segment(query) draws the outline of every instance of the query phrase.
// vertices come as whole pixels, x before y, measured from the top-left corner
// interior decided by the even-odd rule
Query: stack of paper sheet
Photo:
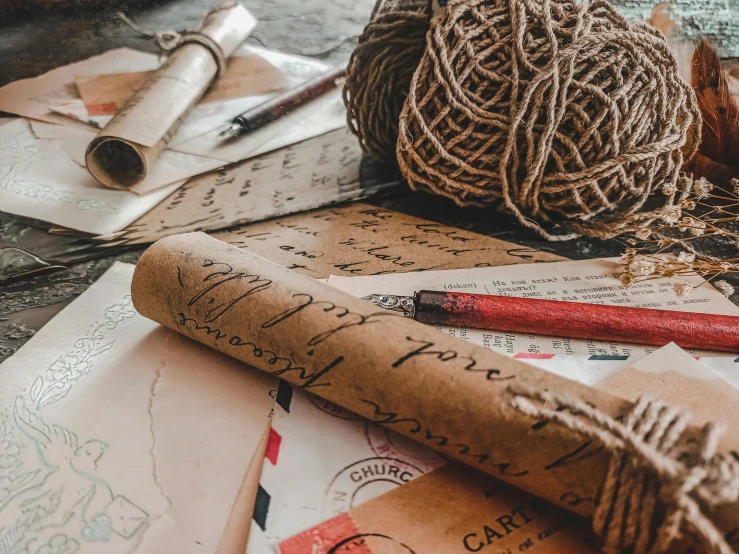
[[[326,70],[328,66],[313,60],[244,46],[231,58],[227,75],[190,114],[142,185],[147,194],[107,189],[92,177],[85,166],[84,151],[97,132],[160,62],[157,56],[128,49],[113,50],[99,56],[54,70],[42,76],[12,83],[0,89],[0,110],[23,117],[0,128],[0,210],[48,222],[95,235],[110,236],[125,228],[163,200],[190,178],[245,159],[267,153],[345,127],[345,114],[338,90],[325,95],[260,130],[224,146],[217,139],[218,133],[237,115],[269,99],[279,90],[295,86]],[[336,196],[338,191],[322,191],[326,197]]]

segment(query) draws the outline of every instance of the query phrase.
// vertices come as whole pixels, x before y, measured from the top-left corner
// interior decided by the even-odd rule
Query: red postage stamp
[[[366,542],[359,533],[358,529],[348,512],[324,522],[279,543],[279,554],[372,554],[370,549]]]

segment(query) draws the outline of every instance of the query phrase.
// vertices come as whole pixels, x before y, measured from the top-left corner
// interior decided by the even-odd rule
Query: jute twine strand
[[[362,149],[375,159],[394,164],[400,114],[415,70],[418,66],[425,48],[425,37],[429,27],[427,11],[428,0],[389,0],[377,7],[372,20],[362,33],[348,65],[346,81],[343,91],[349,128],[358,136]]]
[[[685,155],[692,156],[699,141],[700,115],[692,88],[679,77],[677,62],[661,34],[645,25],[628,23],[607,1],[599,0],[587,5],[565,0],[450,0],[445,15],[432,22],[423,57],[413,77],[400,119],[396,159],[411,188],[424,189],[449,197],[462,206],[501,205],[522,223],[550,240],[561,240],[584,234],[606,238],[642,226],[658,218],[674,215],[677,202],[686,196],[693,180],[679,174],[684,160],[681,150],[691,133],[693,148]],[[383,79],[379,67],[370,80]],[[655,199],[652,195],[662,187],[665,192]]]
[[[616,554],[628,548],[635,554],[652,554],[668,552],[671,544],[681,536],[682,530],[688,530],[700,540],[705,553],[735,554],[721,533],[702,510],[739,501],[739,462],[732,457],[716,453],[721,428],[713,423],[704,426],[700,439],[689,453],[678,444],[690,418],[682,410],[657,401],[641,398],[621,423],[580,400],[523,386],[509,388],[513,395],[511,404],[519,411],[534,418],[562,425],[580,434],[600,441],[612,455],[605,482],[593,512],[593,529],[603,541],[603,551],[608,554]]]

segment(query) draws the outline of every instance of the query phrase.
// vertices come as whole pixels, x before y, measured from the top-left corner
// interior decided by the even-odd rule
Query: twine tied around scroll
[[[143,36],[152,40],[162,52],[163,54],[170,55],[176,50],[188,44],[199,44],[209,51],[215,61],[217,68],[215,79],[217,79],[226,72],[227,58],[219,44],[210,37],[202,33],[195,31],[179,31],[170,30],[162,31],[153,34],[145,31],[137,25],[122,12],[117,12],[118,17],[132,29]]]
[[[721,429],[720,425],[708,424],[702,429],[701,436],[690,453],[676,445],[687,427],[690,416],[681,409],[642,397],[621,423],[581,400],[520,385],[508,388],[513,395],[511,405],[517,410],[534,418],[559,424],[588,437],[599,440],[612,455],[604,485],[594,505],[593,529],[603,542],[603,552],[614,554],[629,548],[633,554],[667,553],[671,544],[681,536],[681,526],[686,526],[703,544],[706,553],[735,554],[721,532],[702,510],[739,500],[739,461],[716,452]]]

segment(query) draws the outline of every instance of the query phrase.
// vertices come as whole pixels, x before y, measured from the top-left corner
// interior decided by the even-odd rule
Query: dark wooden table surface
[[[142,29],[153,30],[195,28],[203,14],[220,0],[178,0],[137,3],[95,0],[104,7],[28,13],[8,18],[0,25],[0,85],[19,79],[38,75],[58,66],[84,59],[110,49],[126,46],[155,52],[152,44],[123,23],[114,13],[123,9]],[[75,240],[65,237],[48,235],[42,225],[0,212],[0,247],[14,246],[30,251],[43,258],[66,266],[64,270],[16,283],[0,285],[0,361],[10,355],[59,311],[94,282],[116,260],[135,262],[145,247],[120,251],[79,262],[74,260]],[[348,58],[354,43],[352,38],[359,34],[369,18],[375,0],[243,0],[248,8],[261,22],[250,40],[271,49],[336,61]],[[625,246],[620,242],[583,239],[561,243],[549,243],[516,225],[509,217],[492,210],[458,208],[445,199],[405,191],[370,202],[387,208],[520,244],[550,251],[575,259],[619,255]]]

